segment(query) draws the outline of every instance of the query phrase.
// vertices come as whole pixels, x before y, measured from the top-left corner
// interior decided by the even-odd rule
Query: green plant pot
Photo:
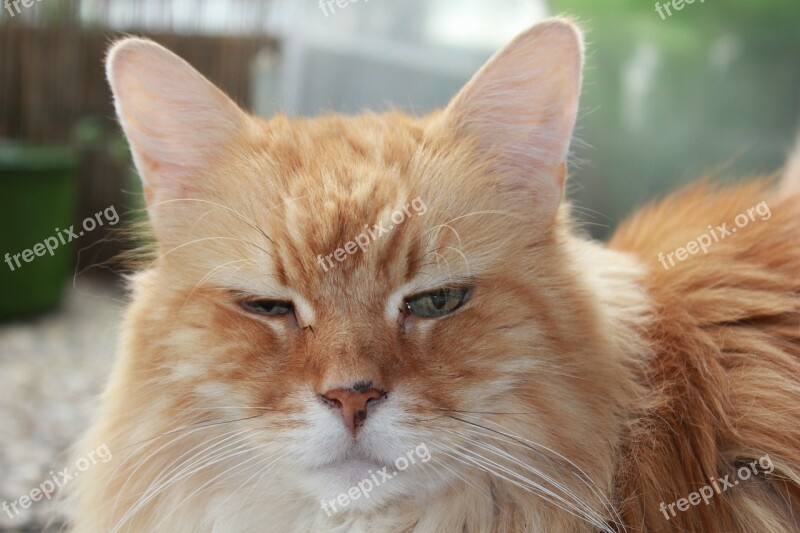
[[[64,230],[75,224],[76,202],[76,179],[77,156],[66,147],[36,147],[13,144],[0,144],[0,229],[0,315],[0,319],[25,318],[56,308],[62,297],[65,281],[71,274],[72,246]],[[45,241],[49,244],[52,252],[45,247]]]

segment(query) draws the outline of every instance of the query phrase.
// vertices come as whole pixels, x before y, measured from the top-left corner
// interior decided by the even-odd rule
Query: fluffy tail
[[[782,195],[785,196],[800,194],[800,135],[798,135],[797,143],[786,165],[782,181],[781,190]]]

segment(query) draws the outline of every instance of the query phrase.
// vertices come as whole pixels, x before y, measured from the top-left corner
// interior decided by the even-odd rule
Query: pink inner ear
[[[109,53],[107,71],[114,95],[116,108],[124,130],[130,142],[137,169],[150,190],[149,201],[158,202],[175,198],[193,197],[206,185],[200,182],[210,164],[224,153],[225,149],[246,133],[249,122],[246,114],[218,89],[182,59],[154,42],[140,39],[126,39],[116,44]]]
[[[198,198],[200,189],[191,174],[191,169],[163,162],[148,155],[147,151],[138,148],[133,140],[131,144],[137,167],[145,184],[147,205],[151,205],[172,199],[183,198]]]
[[[565,162],[577,113],[581,79],[582,57],[582,41],[577,29],[565,21],[553,21],[538,25],[521,35],[489,61],[453,100],[446,113],[447,120],[461,133],[476,139],[480,148],[507,177],[507,190],[534,194],[553,211],[560,201],[565,172]]]

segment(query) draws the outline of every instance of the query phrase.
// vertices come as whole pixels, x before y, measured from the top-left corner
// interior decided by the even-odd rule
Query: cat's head
[[[614,384],[621,367],[604,359],[608,349],[602,323],[572,251],[561,207],[568,150],[578,107],[582,62],[581,35],[570,22],[551,20],[528,29],[489,61],[443,111],[419,118],[396,113],[261,120],[248,115],[184,61],[149,40],[127,39],[115,44],[108,58],[108,72],[118,113],[142,176],[158,257],[137,284],[130,341],[137,355],[131,379],[176,426],[199,417],[250,418],[228,429],[246,428],[249,441],[277,462],[276,473],[288,475],[295,491],[331,500],[369,476],[424,444],[433,461],[407,470],[350,508],[369,508],[394,497],[446,489],[451,480],[484,476],[463,454],[479,453],[505,463],[486,446],[505,448],[536,443],[542,470],[560,462],[545,449],[578,459],[590,471],[609,459],[604,446],[612,439]]]

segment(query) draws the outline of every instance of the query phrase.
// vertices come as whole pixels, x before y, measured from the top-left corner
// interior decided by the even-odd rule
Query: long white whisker
[[[125,491],[125,489],[136,473],[143,465],[161,451],[178,441],[185,438],[194,433],[207,428],[209,426],[201,426],[180,434],[156,449],[148,455],[139,460],[132,471],[128,473],[125,481],[117,493],[111,511],[115,511],[119,503],[119,498]],[[127,460],[122,460],[111,475],[110,480],[115,477],[117,473]],[[130,457],[135,457],[141,449],[153,440],[148,440],[137,449]],[[172,434],[175,430],[163,434],[168,435]],[[230,433],[225,433],[225,435]]]
[[[253,259],[241,259],[224,263],[212,269],[199,280],[193,287],[189,294],[185,299],[181,307],[178,312],[178,315],[180,315],[184,308],[195,292],[199,286],[212,276],[217,272],[222,269],[231,265],[239,263],[248,262],[253,262]]]
[[[224,507],[225,503],[231,499],[238,491],[249,483],[255,478],[264,474],[270,466],[275,464],[287,454],[285,453],[281,454],[272,461],[267,463],[256,471],[256,473],[251,476],[246,480],[224,500],[218,507],[218,513]],[[239,511],[252,493],[252,492],[258,484],[257,482],[252,484],[250,489],[240,502]],[[256,467],[261,466],[257,464]]]
[[[592,522],[603,524],[602,518],[589,506],[579,499],[576,502],[570,501],[543,485],[499,463],[480,454],[475,451],[457,444],[453,444],[466,453],[470,454],[475,458],[496,468],[544,493],[576,511],[581,513],[587,517],[591,517]]]
[[[474,488],[477,492],[483,496],[488,500],[495,506],[497,506],[497,504],[493,499],[490,494],[487,494],[484,490],[473,483],[469,480],[464,477],[455,470],[451,468],[443,462],[436,459],[432,458],[435,462],[466,484]]]
[[[601,502],[605,510],[612,516],[623,531],[626,531],[624,524],[616,509],[611,503],[600,488],[581,470],[577,466],[573,464],[574,467],[584,474],[585,478],[572,470],[568,470],[571,474],[576,476]],[[496,433],[488,430],[478,425],[471,425],[471,428],[459,428],[463,431],[466,431],[506,443],[518,447],[539,453],[543,457],[552,461],[551,457],[520,442],[511,436]],[[556,481],[539,471],[537,474],[545,478],[551,483],[556,484]],[[542,445],[537,445],[540,447],[551,451]],[[562,465],[558,461],[557,464]],[[562,486],[562,490],[566,491]],[[566,461],[567,459],[561,456]]]
[[[160,489],[159,482],[163,479],[164,481],[181,479],[183,473],[193,468],[199,463],[210,458],[218,457],[221,452],[228,453],[224,451],[245,441],[251,436],[247,434],[255,432],[254,429],[247,428],[224,435],[228,435],[222,440],[218,437],[202,442],[183,453],[169,464],[161,474],[153,481],[145,492],[145,496],[152,491],[156,491]],[[198,448],[205,446],[202,450],[192,455],[184,461],[179,463],[182,459]],[[237,439],[225,445],[224,443],[232,439]]]
[[[154,531],[158,531],[159,526],[179,508],[210,484],[231,471],[240,467],[259,457],[260,456],[254,456],[225,470],[206,482],[182,500],[179,504],[163,517],[159,521],[154,527]],[[229,456],[224,459],[227,460],[236,455],[255,451],[271,445],[273,443],[267,443]]]
[[[162,493],[165,489],[181,480],[190,477],[203,469],[226,459],[226,455],[235,455],[233,452],[247,447],[247,444],[239,446],[233,450],[229,450],[218,454],[219,450],[212,450],[222,443],[216,443],[193,456],[192,465],[188,466],[180,465],[182,467],[181,471],[164,480],[159,486],[154,486],[163,476],[163,474],[151,482],[149,486],[136,502],[122,517],[113,531],[116,531],[136,514],[148,503]],[[187,473],[187,469],[192,467],[198,463],[198,462],[205,462]],[[246,437],[236,442],[241,442],[247,439]],[[208,443],[207,441],[200,445]]]
[[[196,239],[176,246],[157,257],[147,268],[151,267],[156,263],[160,261],[165,257],[187,246],[207,241],[218,240],[239,242],[257,248],[270,257],[273,257],[271,253],[257,245],[248,241],[232,237],[216,236],[209,237],[205,237]]]
[[[512,484],[536,496],[569,514],[579,519],[584,520],[596,525],[594,521],[578,514],[574,511],[551,499],[545,494],[493,470],[481,462],[470,455],[458,451],[448,447],[433,444],[437,447],[444,451],[444,454],[461,463],[478,469]],[[600,525],[600,528],[607,533],[615,533],[607,528],[605,525]],[[448,454],[447,450],[453,452]]]
[[[594,509],[585,502],[573,491],[548,475],[536,468],[521,461],[507,452],[489,444],[480,441],[476,439],[465,439],[465,437],[457,432],[449,430],[445,428],[440,428],[441,430],[458,436],[479,447],[484,450],[504,458],[521,467],[544,480],[552,485],[574,501],[576,506],[580,506],[587,515],[589,514],[599,516]],[[475,454],[489,462],[488,458]],[[540,490],[549,490],[540,485]],[[568,502],[561,500],[563,503],[568,504]],[[553,497],[558,497],[555,493]]]
[[[488,467],[486,463],[486,459],[478,459],[473,452],[465,453],[446,446],[434,444],[438,448],[450,451],[457,455],[448,454],[445,450],[445,454],[452,458],[469,466],[476,467],[492,475],[500,478],[528,492],[536,495],[554,506],[575,517],[590,523],[601,530],[607,533],[615,533],[609,526],[594,516],[588,515],[581,509],[568,502],[562,504],[550,497],[553,492],[537,490],[535,483],[507,469],[501,468],[505,470],[513,476],[533,484],[535,486],[532,487],[510,478]],[[457,456],[464,457],[461,459]]]
[[[473,415],[466,414],[465,416],[477,419],[487,424],[491,424],[502,429],[506,435],[532,446],[540,448],[566,462],[579,473],[578,477],[594,492],[597,497],[601,499],[604,503],[612,512],[618,525],[622,527],[623,531],[628,531],[625,527],[624,522],[615,507],[605,495],[603,491],[595,481],[582,469],[572,461],[557,451],[539,443],[514,434],[511,430],[493,421]]]

